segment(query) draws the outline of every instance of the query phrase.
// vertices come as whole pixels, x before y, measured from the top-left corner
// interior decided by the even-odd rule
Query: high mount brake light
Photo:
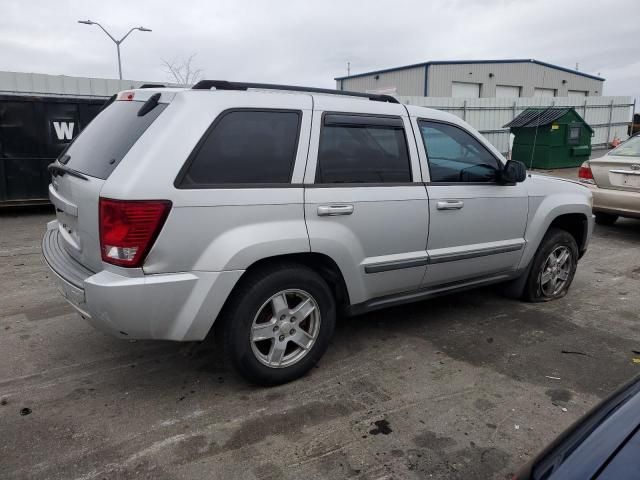
[[[123,91],[122,93],[121,91],[117,98],[118,101],[132,101],[134,98],[135,92],[131,91]]]
[[[140,267],[143,263],[165,222],[171,208],[171,202],[166,200],[132,201],[115,200],[106,198],[100,198],[99,205],[99,229],[102,260],[107,263],[125,267]]]

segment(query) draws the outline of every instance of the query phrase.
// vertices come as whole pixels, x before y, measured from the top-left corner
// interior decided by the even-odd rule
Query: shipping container
[[[92,98],[52,96],[51,97],[27,95],[0,95],[0,206],[23,205],[47,202],[50,179],[47,166],[56,159],[66,147],[99,112],[105,102],[105,98]]]

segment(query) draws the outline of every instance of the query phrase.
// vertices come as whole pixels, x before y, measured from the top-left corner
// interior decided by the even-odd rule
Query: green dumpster
[[[523,162],[529,167],[545,169],[576,167],[589,158],[591,151],[591,141],[593,130],[572,107],[551,107],[547,108],[528,108],[502,128],[510,128],[510,132],[515,135],[511,158]]]

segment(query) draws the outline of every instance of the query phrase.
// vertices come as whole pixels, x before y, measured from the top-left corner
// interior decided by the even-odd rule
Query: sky
[[[127,79],[154,81],[170,81],[162,61],[179,61],[195,54],[193,65],[203,70],[203,78],[291,84],[335,88],[334,77],[345,75],[350,61],[351,74],[433,60],[531,58],[571,68],[579,64],[579,70],[606,78],[604,94],[640,97],[640,0],[392,0],[315,0],[241,0],[227,1],[165,0],[145,1],[0,0],[0,70],[111,78],[117,78],[116,47],[98,27],[78,24],[79,18],[100,22],[118,39],[134,26],[152,28],[150,33],[135,31],[122,44],[123,77]]]

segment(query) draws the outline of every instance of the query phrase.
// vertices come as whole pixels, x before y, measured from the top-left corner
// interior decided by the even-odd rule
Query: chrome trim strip
[[[524,246],[525,242],[515,245],[511,245],[496,247],[492,247],[457,253],[451,253],[421,257],[403,260],[397,260],[366,265],[364,268],[366,273],[378,273],[401,269],[417,267],[432,264],[437,264],[467,259],[517,251],[521,250]]]
[[[436,264],[467,259],[511,252],[520,250],[524,247],[524,243],[499,247],[493,247],[457,253],[451,253],[436,255],[431,255],[429,258],[429,264]]]
[[[622,174],[629,175],[633,175],[640,176],[640,171],[625,170],[621,170],[615,169],[614,170],[610,170],[610,173]]]
[[[385,272],[393,270],[417,267],[427,265],[429,262],[429,257],[425,257],[421,258],[416,258],[404,260],[398,260],[386,262],[377,263],[368,265],[365,266],[365,273],[369,274],[372,273],[378,273]]]

